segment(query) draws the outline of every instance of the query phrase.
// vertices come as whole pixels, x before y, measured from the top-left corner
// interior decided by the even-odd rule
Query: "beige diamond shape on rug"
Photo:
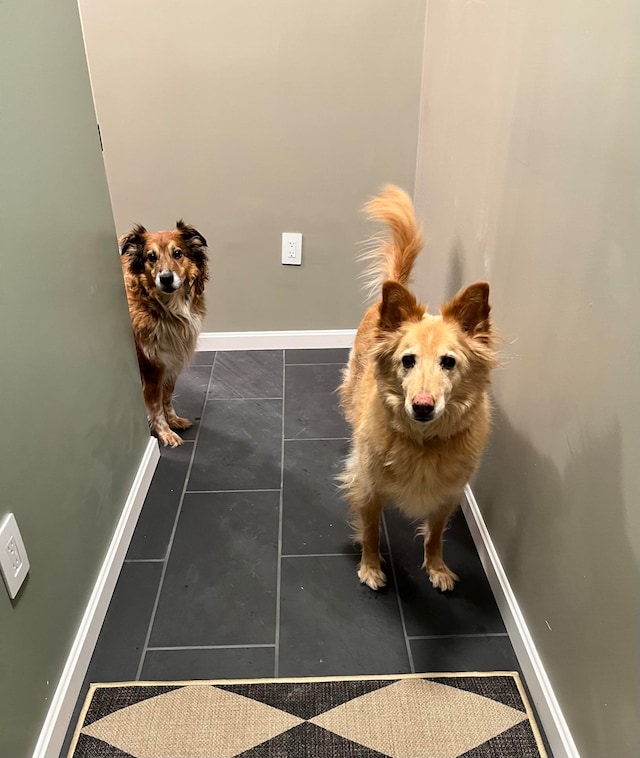
[[[138,758],[199,758],[214,755],[224,758],[230,758],[301,723],[303,720],[265,704],[209,685],[189,685],[121,709],[83,728],[82,733],[104,741]]]
[[[427,680],[417,678],[403,680],[351,700],[309,720],[314,724],[334,732],[343,737],[395,758],[455,758],[526,719],[526,714],[488,698],[453,687]]]

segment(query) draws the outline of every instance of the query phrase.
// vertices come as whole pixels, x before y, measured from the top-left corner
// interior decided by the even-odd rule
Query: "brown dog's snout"
[[[159,278],[161,283],[166,286],[173,284],[173,272],[165,270],[160,273]]]
[[[434,411],[435,403],[433,396],[427,392],[420,392],[412,399],[412,409],[415,419],[419,421],[428,421],[431,417]]]

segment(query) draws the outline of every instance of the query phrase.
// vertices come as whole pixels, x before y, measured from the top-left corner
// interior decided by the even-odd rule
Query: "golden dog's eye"
[[[416,360],[415,355],[410,354],[402,356],[402,364],[404,368],[409,369],[415,366]]]
[[[177,249],[175,249],[172,254],[174,259],[178,260],[183,257],[183,254],[181,250]]]
[[[451,370],[456,364],[456,359],[452,356],[448,356],[446,355],[441,357],[440,361],[440,365],[443,369],[447,370]]]
[[[157,256],[155,252],[149,252],[147,256],[147,260],[152,263],[157,261]]]

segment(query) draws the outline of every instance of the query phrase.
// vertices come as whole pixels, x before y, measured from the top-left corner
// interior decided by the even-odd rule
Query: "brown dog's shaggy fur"
[[[381,300],[369,308],[360,325],[340,389],[342,409],[352,428],[352,449],[341,478],[363,554],[357,576],[373,590],[385,585],[379,549],[379,523],[384,501],[391,501],[411,519],[421,519],[424,538],[424,564],[433,587],[450,591],[458,577],[445,565],[442,554],[442,534],[459,501],[464,485],[476,469],[489,432],[490,408],[487,392],[495,359],[490,321],[489,286],[484,281],[469,286],[440,308],[440,315],[429,315],[406,286],[423,242],[410,198],[398,187],[388,186],[365,206],[369,217],[386,223],[392,235],[367,256],[373,259],[373,273],[383,281]]]
[[[206,239],[193,227],[180,221],[172,231],[149,232],[139,224],[119,240],[122,267],[149,423],[152,429],[164,445],[175,447],[182,444],[182,438],[171,429],[185,429],[191,426],[191,421],[176,415],[172,402],[176,379],[193,354],[205,311],[204,288],[209,276]]]

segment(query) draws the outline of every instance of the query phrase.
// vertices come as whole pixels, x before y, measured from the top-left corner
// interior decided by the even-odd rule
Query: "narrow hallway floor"
[[[345,506],[333,482],[348,448],[348,429],[339,411],[335,392],[348,351],[344,349],[198,353],[176,387],[176,411],[196,421],[177,450],[164,448],[113,596],[76,710],[75,721],[89,682],[343,675],[500,670],[520,670],[514,652],[462,513],[458,511],[446,535],[445,558],[461,579],[451,594],[433,590],[421,566],[422,548],[413,526],[394,511],[386,511],[383,544],[389,585],[376,593],[359,583],[356,574],[358,552],[351,543]]]

